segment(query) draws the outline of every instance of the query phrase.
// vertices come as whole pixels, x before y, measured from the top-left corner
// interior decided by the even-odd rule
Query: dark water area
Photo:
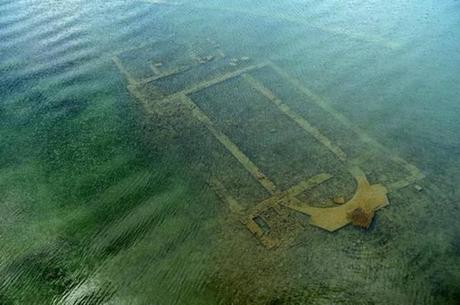
[[[460,1],[263,1],[175,0],[153,1],[0,0],[0,305],[31,304],[81,305],[118,304],[192,305],[391,304],[443,305],[460,304]],[[353,200],[374,216],[366,229],[347,224],[357,222],[347,208]],[[334,217],[329,218],[312,208],[329,209]],[[356,199],[361,187],[371,193]]]

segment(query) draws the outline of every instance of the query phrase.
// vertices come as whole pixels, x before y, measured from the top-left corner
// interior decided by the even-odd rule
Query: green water
[[[0,304],[95,304],[200,304],[399,304],[460,304],[460,93],[460,1],[454,1],[242,1],[76,1],[0,0]],[[112,61],[116,54],[137,80],[154,75],[149,65],[162,61],[158,69],[184,68],[184,72],[151,82],[142,92],[153,101],[160,92],[167,95],[247,66],[272,62],[295,82],[290,82],[270,66],[252,70],[247,75],[268,88],[284,103],[360,164],[370,182],[388,185],[390,205],[378,211],[369,230],[348,226],[332,233],[308,224],[308,217],[291,211],[289,217],[304,225],[281,233],[282,246],[268,250],[252,235],[217,194],[211,182],[216,176],[243,209],[249,209],[270,195],[189,110],[172,99],[166,114],[153,102],[148,107],[128,90],[129,81]],[[339,194],[349,201],[356,186],[345,164],[285,114],[241,78],[233,78],[187,95],[281,191],[324,171],[335,177],[300,197],[321,206],[331,206],[330,197]],[[420,177],[401,187],[391,187],[410,174],[390,156],[397,156],[420,170]],[[192,56],[213,55],[209,63],[186,70]],[[218,49],[227,55],[220,60]]]

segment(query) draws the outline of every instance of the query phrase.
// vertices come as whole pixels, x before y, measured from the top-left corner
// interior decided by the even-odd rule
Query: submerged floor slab
[[[357,182],[357,187],[356,192],[352,199],[347,202],[336,207],[322,208],[314,207],[301,202],[294,198],[283,202],[284,205],[292,209],[310,216],[310,224],[332,232],[337,230],[352,222],[353,222],[353,213],[356,211],[362,211],[372,216],[375,211],[389,204],[387,196],[387,189],[381,184],[370,185],[362,171],[358,168],[353,168],[351,171]]]

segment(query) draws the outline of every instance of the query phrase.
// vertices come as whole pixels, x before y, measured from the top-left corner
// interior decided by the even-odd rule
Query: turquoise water
[[[162,304],[460,304],[460,105],[460,1],[233,1],[74,1],[0,0],[0,304]],[[308,217],[291,211],[287,219],[305,224],[299,228],[283,227],[280,247],[266,249],[241,222],[237,209],[250,209],[270,195],[230,153],[189,109],[172,99],[166,111],[154,102],[158,94],[179,93],[190,85],[255,65],[264,66],[244,73],[244,78],[232,78],[186,94],[282,192],[306,178],[326,171],[335,178],[300,196],[321,206],[332,206],[330,197],[339,194],[349,201],[356,186],[345,164],[310,128],[309,134],[249,85],[248,77],[265,86],[296,114],[309,122],[364,170],[370,183],[383,183],[388,189],[389,206],[377,211],[369,230],[348,226],[331,233],[308,224]],[[137,80],[155,75],[155,67],[162,71],[183,67],[206,55],[210,62],[149,83],[142,98],[136,97],[125,74],[113,62],[116,55]],[[212,183],[217,178],[238,203],[229,208]],[[420,175],[403,186],[396,183],[407,178],[405,163],[415,167]]]

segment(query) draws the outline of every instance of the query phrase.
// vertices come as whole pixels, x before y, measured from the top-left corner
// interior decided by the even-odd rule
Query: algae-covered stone
[[[361,207],[357,207],[359,208],[354,209],[349,215],[352,225],[359,227],[365,228],[365,229],[369,228],[369,227],[372,222],[374,215],[374,211],[367,211]]]

